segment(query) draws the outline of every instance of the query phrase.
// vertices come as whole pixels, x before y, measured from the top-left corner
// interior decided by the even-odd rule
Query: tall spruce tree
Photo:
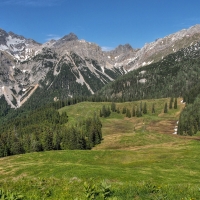
[[[143,116],[142,115],[142,112],[139,106],[137,106],[136,112],[136,116],[139,117]]]
[[[173,100],[172,96],[170,99],[169,108],[170,109],[172,109]]]
[[[177,109],[177,98],[175,98],[174,105],[174,109]]]
[[[113,101],[111,104],[111,110],[112,112],[116,112],[116,105]]]
[[[102,116],[102,111],[100,110],[99,116],[102,117],[103,115]]]
[[[126,109],[126,117],[131,118],[131,113],[129,109]]]
[[[147,105],[145,101],[143,109],[143,114],[147,114]]]
[[[122,114],[126,114],[126,107],[123,107]]]
[[[141,100],[140,105],[140,110],[142,114],[143,108],[142,104],[143,106],[142,102]]]
[[[110,116],[111,112],[109,105],[107,108],[107,113],[106,117]]]
[[[101,114],[103,117],[107,117],[107,113],[105,105],[103,105],[102,108]]]
[[[155,114],[155,104],[153,102],[152,107],[152,114]]]
[[[164,113],[167,113],[168,111],[168,107],[166,102],[164,108]]]
[[[135,110],[135,106],[133,106],[132,111],[132,117],[135,117],[136,113]]]

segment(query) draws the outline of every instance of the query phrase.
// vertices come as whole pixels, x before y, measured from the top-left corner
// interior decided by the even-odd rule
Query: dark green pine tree
[[[112,112],[116,112],[116,105],[113,101],[111,104],[111,110]]]
[[[164,108],[164,113],[167,113],[168,111],[168,107],[166,102]]]
[[[62,124],[64,124],[68,122],[68,117],[66,112],[64,112],[59,116],[60,118],[59,123]]]
[[[99,116],[102,117],[103,115],[102,116],[102,111],[100,109],[100,113]]]
[[[141,109],[140,109],[138,105],[136,111],[136,116],[139,117],[143,116],[142,115]]]
[[[147,114],[147,105],[145,101],[143,109],[143,114]]]
[[[170,99],[169,108],[170,109],[172,109],[173,100],[172,96]]]
[[[152,114],[155,114],[155,104],[153,102],[152,107]]]
[[[126,107],[123,107],[122,114],[126,114]]]
[[[126,109],[126,117],[131,118],[131,113],[129,109]]]
[[[135,107],[136,106],[133,106],[132,111],[132,117],[135,117],[136,116]]]
[[[4,151],[5,153],[5,146],[3,142],[2,142],[0,138],[0,157],[4,157],[5,156]]]
[[[177,98],[175,98],[174,107],[174,109],[177,109]]]
[[[46,151],[53,150],[53,132],[52,134],[51,130],[46,130],[48,131],[44,131],[41,135],[41,142],[43,150]]]
[[[59,134],[60,133],[54,132],[53,135],[53,141],[52,139],[53,149],[56,150],[60,150],[61,148],[60,149],[61,138]]]
[[[110,116],[111,112],[110,107],[108,106],[106,111],[107,113],[106,117]]]
[[[143,111],[142,100],[140,103],[140,110],[142,114]]]
[[[78,141],[77,143],[78,139],[78,130],[73,126],[69,129],[68,130],[68,139],[67,143],[68,149],[73,150],[73,149],[77,149]]]
[[[101,113],[103,117],[106,117],[107,115],[106,108],[104,104],[102,107],[102,112]]]

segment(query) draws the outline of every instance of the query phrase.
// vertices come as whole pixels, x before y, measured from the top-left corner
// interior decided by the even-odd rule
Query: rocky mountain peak
[[[59,40],[63,41],[71,41],[78,40],[78,37],[73,33],[68,33],[70,34],[66,35]]]
[[[70,34],[66,35],[60,39],[56,41],[55,45],[53,45],[58,47],[60,46],[63,46],[64,43],[72,41],[77,41],[78,39],[78,37],[73,33],[68,33]]]
[[[116,54],[127,53],[125,52],[133,51],[133,49],[131,45],[130,44],[126,44],[124,45],[120,45],[113,50],[110,52],[112,52]]]
[[[132,46],[130,44],[126,44],[124,45],[120,45],[117,47],[118,49],[129,50],[133,50]]]
[[[18,35],[10,31],[9,33],[8,31],[8,35],[12,37],[12,38],[16,38],[21,40],[25,40],[25,37],[21,35]]]
[[[2,29],[0,29],[0,47],[2,45],[6,45],[6,37],[8,37],[8,33]]]
[[[8,36],[8,33],[4,30],[0,28],[0,36]]]
[[[193,46],[196,42],[200,41],[200,25],[196,25],[188,29],[184,29],[178,32],[159,39],[146,45],[140,49],[135,49],[129,44],[120,45],[112,51],[102,51],[101,47],[94,43],[88,42],[84,40],[79,40],[77,36],[72,32],[58,40],[51,40],[41,45],[33,40],[10,32],[8,33],[0,28],[0,51],[4,52],[0,59],[1,63],[0,75],[3,74],[0,78],[0,96],[10,94],[8,102],[12,101],[13,95],[12,89],[16,87],[16,93],[18,94],[17,101],[22,103],[16,104],[19,106],[23,104],[22,98],[30,88],[35,88],[39,82],[46,79],[47,73],[51,73],[52,77],[57,76],[60,74],[63,63],[72,67],[71,76],[74,76],[74,79],[77,84],[81,84],[81,88],[85,84],[89,91],[94,91],[97,89],[91,89],[88,81],[89,77],[93,77],[95,71],[97,79],[102,76],[100,83],[104,84],[114,79],[115,75],[111,77],[109,75],[111,73],[120,72],[117,76],[138,68],[158,61],[164,59],[164,57],[177,51],[182,48]],[[45,86],[51,87],[53,83],[53,79],[45,82]],[[198,49],[199,47],[193,47]],[[75,70],[77,72],[73,74]],[[4,88],[5,85],[7,89]]]

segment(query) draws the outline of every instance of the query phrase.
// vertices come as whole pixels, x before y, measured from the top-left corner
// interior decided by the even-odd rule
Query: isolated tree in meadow
[[[155,112],[155,104],[153,102],[152,107],[152,114],[156,113]]]
[[[102,117],[102,111],[100,110],[99,116]]]
[[[147,114],[147,105],[145,101],[143,109],[143,114]]]
[[[111,112],[109,105],[107,108],[105,105],[103,105],[101,110],[100,113],[100,117],[106,117],[110,116]]]
[[[142,115],[142,112],[140,108],[139,107],[138,105],[136,111],[136,116],[139,117],[143,116]]]
[[[126,117],[131,118],[131,113],[129,109],[126,109]]]
[[[133,106],[132,111],[132,117],[135,117],[136,116],[135,107],[136,106]]]
[[[170,109],[172,109],[173,100],[172,96],[170,99],[169,108]]]
[[[177,109],[177,98],[175,98],[174,107],[174,109]]]
[[[168,107],[166,102],[164,108],[164,113],[167,113],[168,112],[168,108],[166,107]]]
[[[142,114],[143,111],[142,100],[140,103],[140,110]]]
[[[103,104],[101,113],[103,117],[106,117],[107,114],[105,104],[104,106]]]
[[[107,113],[106,117],[107,115],[107,117],[110,116],[111,112],[110,107],[108,106],[106,111]]]
[[[126,107],[123,107],[122,114],[126,114]]]
[[[111,110],[112,112],[116,112],[116,105],[113,101],[111,104]]]

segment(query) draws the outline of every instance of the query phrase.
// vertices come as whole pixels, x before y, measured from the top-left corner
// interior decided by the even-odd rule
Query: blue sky
[[[145,44],[180,30],[184,28],[188,28],[196,24],[200,24],[200,0],[113,0],[0,0],[0,28],[25,36],[27,38],[31,38],[41,43],[43,43],[52,38],[57,39],[71,32],[75,33],[78,37],[97,44],[105,49],[110,49],[114,48],[120,44],[124,44],[128,43],[134,48],[140,48]]]

